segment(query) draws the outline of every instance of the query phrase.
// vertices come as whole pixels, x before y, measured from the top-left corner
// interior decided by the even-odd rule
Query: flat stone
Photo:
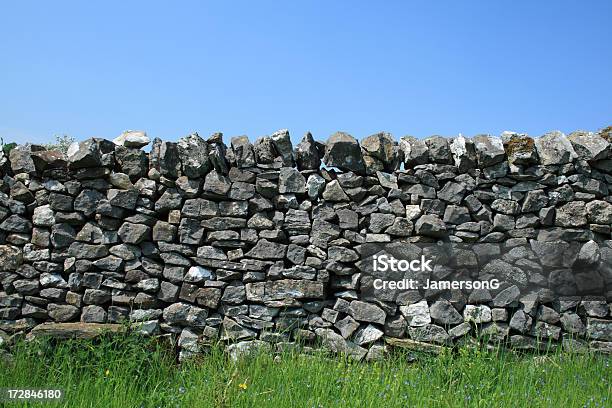
[[[126,326],[121,324],[116,324],[84,323],[43,323],[38,325],[31,330],[29,334],[30,338],[43,337],[50,337],[60,339],[92,339],[108,333],[115,334],[122,333],[126,330]]]
[[[137,148],[139,149],[149,144],[150,143],[150,139],[144,131],[126,130],[128,131],[121,132],[123,133],[112,141],[117,145],[132,148]]]
[[[247,300],[257,302],[287,299],[301,299],[305,298],[318,299],[322,299],[324,295],[324,288],[322,282],[287,279],[273,281],[248,283],[245,285]]]

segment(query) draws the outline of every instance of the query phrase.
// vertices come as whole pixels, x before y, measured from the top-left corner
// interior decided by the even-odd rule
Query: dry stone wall
[[[309,134],[294,148],[285,129],[251,143],[246,136],[232,138],[228,147],[217,133],[205,139],[194,133],[175,142],[153,140],[149,154],[142,150],[150,141],[144,132],[126,132],[115,140],[91,139],[72,145],[66,155],[35,145],[18,146],[0,159],[0,338],[6,341],[12,334],[27,332],[49,322],[119,323],[126,320],[138,323],[143,334],[176,334],[183,358],[197,352],[204,343],[216,339],[230,343],[230,351],[243,351],[256,347],[287,347],[298,339],[361,359],[379,358],[396,339],[444,345],[459,344],[477,333],[520,349],[536,349],[548,342],[568,347],[612,352],[611,300],[612,296],[612,153],[610,132],[549,133],[537,138],[505,131],[501,136],[402,138],[398,141],[382,132],[359,141],[339,131],[322,144]],[[372,282],[365,253],[367,245],[403,249],[438,243],[461,246],[469,252],[435,268],[428,278],[449,276],[447,265],[474,278],[498,277],[502,285],[495,289],[453,290],[365,291]]]

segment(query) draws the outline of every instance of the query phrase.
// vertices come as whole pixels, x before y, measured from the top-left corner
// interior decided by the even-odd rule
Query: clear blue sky
[[[126,129],[144,129],[151,135],[173,141],[194,130],[204,135],[221,130],[227,137],[244,134],[254,138],[288,127],[296,141],[309,129],[317,139],[325,139],[336,130],[344,130],[359,138],[381,130],[418,136],[488,133],[497,134],[508,129],[539,135],[550,130],[596,129],[612,123],[612,1],[260,1],[126,1],[59,1],[1,1],[0,6],[0,134],[5,140],[40,142],[51,141],[54,134],[67,133],[79,139],[94,136],[113,138]]]

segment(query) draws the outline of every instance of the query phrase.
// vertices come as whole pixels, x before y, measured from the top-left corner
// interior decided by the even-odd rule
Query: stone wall
[[[126,319],[142,323],[140,330],[147,334],[174,333],[185,357],[199,350],[200,345],[214,339],[230,342],[235,350],[271,344],[283,347],[298,339],[362,358],[378,358],[395,339],[448,345],[461,343],[477,333],[519,349],[540,348],[545,342],[610,352],[612,348],[611,300],[612,296],[612,153],[610,133],[575,132],[568,136],[556,131],[535,139],[506,131],[500,138],[488,136],[394,140],[388,133],[378,133],[359,142],[346,133],[334,133],[326,143],[315,141],[309,133],[294,149],[287,131],[279,131],[252,144],[246,136],[233,138],[227,147],[218,133],[205,140],[194,133],[174,143],[153,139],[150,154],[142,150],[150,141],[143,132],[126,132],[113,141],[91,139],[72,145],[66,155],[34,145],[18,146],[0,160],[0,338],[29,331],[44,322],[119,323]],[[364,247],[369,244],[407,248],[439,241],[468,248],[474,254],[452,264],[472,277],[498,277],[503,284],[496,290],[423,290],[365,293],[363,285],[372,283],[365,271]],[[445,276],[445,264],[431,274]]]

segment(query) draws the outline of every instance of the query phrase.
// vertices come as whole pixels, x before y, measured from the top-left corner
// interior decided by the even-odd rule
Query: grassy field
[[[126,335],[95,341],[71,341],[54,344],[49,342],[21,343],[13,350],[13,360],[0,363],[0,387],[61,387],[67,392],[60,404],[46,402],[25,404],[7,403],[3,406],[128,407],[416,407],[442,406],[461,407],[612,407],[612,373],[609,358],[591,355],[577,355],[557,353],[550,355],[518,355],[509,352],[467,348],[438,356],[412,355],[396,353],[382,363],[357,363],[323,355],[286,354],[276,358],[268,353],[235,362],[228,359],[220,349],[214,349],[200,361],[178,366],[168,346]]]

